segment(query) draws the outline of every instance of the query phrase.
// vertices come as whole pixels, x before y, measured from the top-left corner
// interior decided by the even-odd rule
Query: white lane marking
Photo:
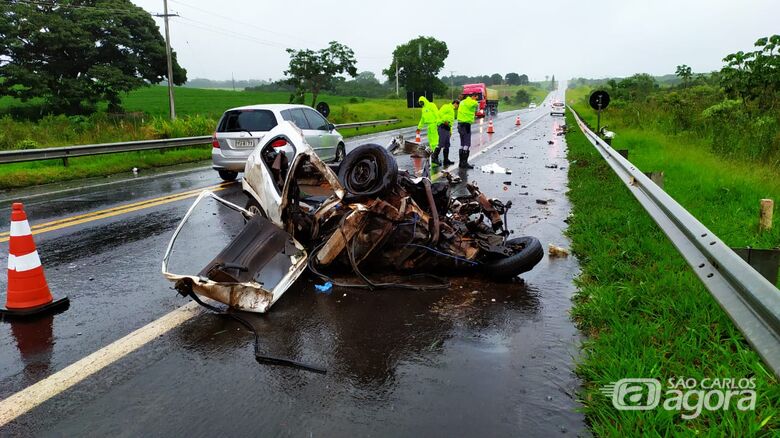
[[[69,389],[90,376],[96,373],[181,324],[201,313],[198,303],[190,302],[99,350],[34,384],[0,401],[0,428],[57,395]]]
[[[10,227],[10,236],[13,237],[27,236],[32,234],[31,229],[27,220],[21,221],[12,221]]]
[[[547,115],[546,113],[539,116],[530,122],[526,123],[524,126],[517,130],[512,132],[490,144],[490,145],[478,151],[472,156],[468,160],[472,160],[496,146],[511,137],[521,132],[542,118]],[[444,171],[450,172],[458,167],[458,163],[451,165]]]
[[[8,262],[8,270],[14,270],[17,272],[22,272],[31,270],[37,268],[41,266],[41,261],[38,254],[37,250],[30,253],[20,256],[16,256],[9,253]]]

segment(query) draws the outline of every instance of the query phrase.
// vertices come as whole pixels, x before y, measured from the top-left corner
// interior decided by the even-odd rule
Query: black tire
[[[225,181],[233,181],[237,179],[238,173],[234,171],[224,170],[218,170],[219,176]]]
[[[247,195],[248,199],[246,204],[245,209],[251,212],[256,214],[260,214],[262,217],[267,219],[268,217],[266,213],[255,198],[248,194]]]
[[[502,278],[511,278],[529,271],[541,261],[544,255],[544,251],[540,242],[537,238],[530,236],[518,237],[520,238],[509,239],[506,243],[507,246],[522,246],[522,249],[511,256],[505,258],[487,261],[481,265],[483,272],[491,276]]]
[[[334,156],[333,163],[337,163],[342,162],[345,158],[346,155],[345,146],[343,143],[339,143],[336,149],[335,158]]]
[[[396,160],[384,147],[376,144],[366,144],[357,147],[348,154],[340,165],[338,176],[341,183],[350,194],[358,198],[372,198],[381,196],[393,187],[397,181],[398,169]]]

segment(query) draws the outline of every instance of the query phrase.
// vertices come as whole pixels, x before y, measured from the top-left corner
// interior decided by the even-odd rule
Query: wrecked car
[[[421,289],[449,286],[436,274],[457,275],[482,272],[493,278],[511,278],[530,270],[542,259],[544,252],[539,241],[531,236],[511,238],[506,216],[511,204],[487,197],[477,186],[445,173],[436,181],[399,171],[395,157],[383,145],[367,144],[354,148],[338,166],[328,165],[317,156],[298,128],[285,121],[271,131],[248,158],[242,186],[249,200],[244,208],[224,200],[211,193],[201,195],[190,209],[172,238],[163,261],[163,273],[181,294],[206,296],[240,310],[264,313],[306,269],[340,287],[403,287]],[[179,230],[202,198],[208,196],[243,214],[247,221],[245,228],[197,275],[180,275],[167,272],[167,260]],[[369,277],[393,271],[403,276],[405,282],[380,282]],[[346,275],[358,282],[335,281],[337,275]],[[423,276],[437,279],[437,283],[419,283]]]

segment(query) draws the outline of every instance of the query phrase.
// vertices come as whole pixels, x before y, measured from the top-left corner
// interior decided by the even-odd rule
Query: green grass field
[[[570,113],[567,117],[570,167],[570,198],[573,204],[573,214],[568,232],[582,267],[572,316],[587,336],[577,370],[585,385],[581,395],[588,421],[597,436],[775,436],[780,424],[780,388],[777,381],[668,240],[579,130]],[[618,134],[612,146],[629,150],[629,159],[643,171],[665,171],[665,190],[730,246],[777,247],[780,243],[780,229],[758,233],[758,201],[765,197],[780,199],[780,186],[776,169],[756,163],[728,161],[714,155],[700,141],[610,125]],[[626,377],[658,378],[663,381],[680,376],[697,378],[754,378],[758,397],[755,411],[704,411],[695,419],[685,420],[678,414],[660,408],[647,411],[618,411],[599,390],[602,386]],[[581,100],[587,91],[573,90],[566,95],[587,121],[595,125],[595,115]]]
[[[538,104],[540,104],[549,93],[548,90],[533,86],[527,85],[495,85],[489,87],[499,90],[499,97],[502,101],[498,108],[511,109],[515,109],[528,106],[526,105],[519,105],[511,104],[507,105],[503,103],[503,98],[506,96],[513,99],[518,90],[523,89],[527,91],[531,97],[531,102]]]

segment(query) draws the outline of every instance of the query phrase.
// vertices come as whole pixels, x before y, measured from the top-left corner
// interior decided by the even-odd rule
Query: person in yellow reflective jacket
[[[460,101],[456,99],[451,103],[446,103],[441,106],[438,113],[439,117],[438,133],[439,137],[439,147],[434,151],[433,162],[439,165],[439,151],[443,149],[443,165],[448,166],[455,163],[449,160],[449,150],[451,143],[451,135],[454,124],[456,111]]]
[[[461,147],[459,153],[459,168],[473,169],[473,165],[468,164],[468,160],[471,143],[471,124],[474,123],[476,111],[479,109],[479,103],[476,98],[478,96],[476,93],[461,100],[459,105],[457,114],[458,126]]]
[[[439,122],[437,105],[427,100],[424,96],[420,96],[418,100],[422,107],[422,114],[417,129],[417,133],[419,134],[424,126],[427,127],[427,133],[430,150],[433,152],[437,149],[439,140],[437,128]]]

